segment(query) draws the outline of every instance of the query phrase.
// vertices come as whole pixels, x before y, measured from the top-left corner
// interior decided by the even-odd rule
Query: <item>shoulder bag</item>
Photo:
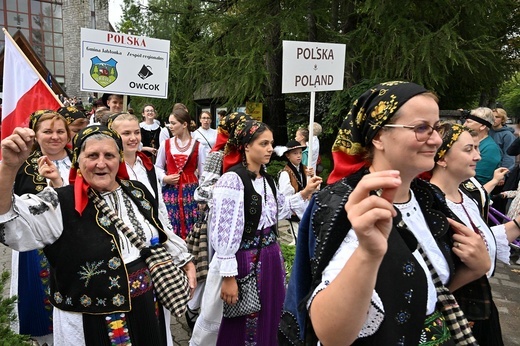
[[[257,284],[257,268],[260,257],[261,249],[261,239],[260,237],[256,260],[254,261],[254,265],[250,273],[248,273],[245,277],[236,280],[238,287],[238,299],[237,303],[232,305],[224,302],[223,316],[227,318],[231,318],[249,315],[261,311],[261,304]]]
[[[147,247],[141,238],[126,225],[107,204],[104,200],[91,191],[89,191],[89,196],[104,215],[106,215],[125,236],[140,250],[141,256],[147,264],[149,269],[156,294],[159,301],[162,305],[179,317],[183,315],[186,309],[188,300],[190,299],[190,291],[188,279],[186,273],[174,264],[172,256],[161,243]]]

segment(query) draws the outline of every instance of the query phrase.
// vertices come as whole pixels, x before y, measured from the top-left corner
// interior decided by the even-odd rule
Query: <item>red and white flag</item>
[[[4,29],[5,36],[4,59],[3,88],[1,138],[2,139],[10,135],[15,127],[27,127],[29,122],[29,115],[35,111],[42,109],[47,109],[56,110],[63,105],[56,95],[36,70],[6,30]]]

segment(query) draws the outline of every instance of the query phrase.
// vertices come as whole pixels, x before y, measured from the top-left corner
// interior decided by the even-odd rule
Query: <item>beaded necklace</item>
[[[176,149],[180,152],[184,152],[188,150],[188,149],[191,145],[192,141],[192,137],[190,136],[187,144],[183,146],[179,146],[178,142],[177,141],[178,138],[176,137],[174,138],[174,142]]]

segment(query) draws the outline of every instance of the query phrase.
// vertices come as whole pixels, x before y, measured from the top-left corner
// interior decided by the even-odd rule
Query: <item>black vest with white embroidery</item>
[[[44,251],[50,263],[50,299],[52,304],[61,310],[93,314],[99,314],[128,311],[132,309],[127,270],[122,258],[118,233],[113,223],[89,200],[87,205],[81,216],[74,208],[74,186],[70,185],[63,188],[56,189],[59,199],[63,222],[63,232],[57,241],[50,245],[45,247]],[[139,182],[123,180],[120,184],[123,191],[137,206],[142,215],[155,227],[159,230],[160,242],[165,242],[167,237],[158,219],[157,203],[144,185]]]

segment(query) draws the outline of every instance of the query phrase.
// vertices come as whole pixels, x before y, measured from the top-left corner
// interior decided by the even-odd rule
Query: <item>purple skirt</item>
[[[258,313],[234,318],[223,318],[218,334],[217,345],[258,345],[277,345],[277,331],[285,295],[285,270],[281,251],[276,239],[276,235],[269,228],[264,230],[262,245],[257,271],[257,281],[262,308]],[[238,279],[246,276],[253,268],[258,246],[255,240],[255,244],[241,244],[241,248],[236,254],[238,265]]]

